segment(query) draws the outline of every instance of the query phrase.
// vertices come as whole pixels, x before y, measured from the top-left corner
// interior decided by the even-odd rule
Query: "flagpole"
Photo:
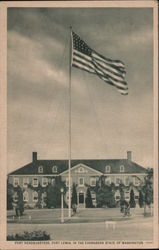
[[[68,216],[70,219],[71,215],[71,76],[72,60],[72,28],[70,25],[70,59],[69,76],[69,161],[68,172],[69,188],[69,194],[68,211]]]

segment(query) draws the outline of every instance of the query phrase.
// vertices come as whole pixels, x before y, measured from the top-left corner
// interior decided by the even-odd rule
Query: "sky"
[[[104,56],[113,59],[119,59],[125,63],[126,71],[126,79],[129,89],[129,93],[126,97],[119,93],[116,88],[107,84],[96,76],[72,67],[71,72],[71,84],[72,108],[71,115],[72,159],[113,159],[126,158],[127,150],[132,151],[132,160],[145,167],[153,167],[153,13],[151,8],[49,8],[8,8],[7,57],[7,149],[8,173],[32,161],[32,151],[38,151],[38,159],[68,159],[69,127],[69,85],[70,25],[77,34],[92,48]]]

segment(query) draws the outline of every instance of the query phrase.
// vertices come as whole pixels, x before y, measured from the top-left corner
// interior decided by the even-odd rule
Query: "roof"
[[[86,165],[91,168],[100,172],[105,175],[105,168],[108,164],[110,167],[110,174],[116,174],[120,173],[120,166],[124,164],[124,174],[126,173],[130,174],[137,173],[145,173],[146,169],[138,164],[132,161],[130,161],[126,159],[92,159],[88,160],[82,159],[76,159],[72,160],[71,161],[71,168],[81,163],[82,164]],[[68,160],[38,160],[34,162],[32,162],[8,174],[11,175],[40,175],[48,175],[46,174],[58,175],[68,169]],[[43,166],[43,173],[38,173],[38,168],[39,166]],[[52,168],[53,166],[57,166],[57,172],[53,173]]]

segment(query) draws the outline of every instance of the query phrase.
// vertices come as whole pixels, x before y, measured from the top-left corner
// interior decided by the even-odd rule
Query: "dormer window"
[[[38,169],[38,173],[43,173],[43,166],[39,166]]]
[[[52,172],[55,173],[57,173],[57,166],[53,166],[52,168]]]
[[[108,173],[110,173],[110,166],[108,164],[105,168],[105,172]]]
[[[124,165],[121,165],[120,168],[120,172],[124,172],[125,170],[124,169]]]

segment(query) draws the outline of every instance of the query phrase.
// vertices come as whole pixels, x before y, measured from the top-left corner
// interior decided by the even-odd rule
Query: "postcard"
[[[1,1],[0,6],[0,125],[0,232],[0,249],[7,249],[141,249],[158,247],[158,101],[158,1],[5,1]]]

